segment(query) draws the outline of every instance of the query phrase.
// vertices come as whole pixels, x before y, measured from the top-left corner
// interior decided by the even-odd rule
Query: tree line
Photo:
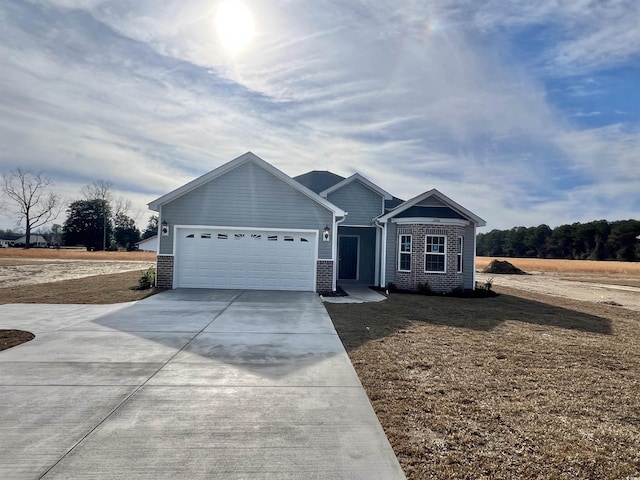
[[[524,257],[599,260],[640,261],[640,221],[631,219],[616,221],[599,220],[586,223],[577,223],[561,225],[552,229],[547,225],[540,225],[536,227],[515,227],[509,230],[495,230],[477,235],[477,252],[478,256],[503,257]]]
[[[52,190],[53,182],[42,174],[19,168],[2,175],[0,190],[3,196],[0,208],[15,217],[17,225],[24,228],[27,248],[32,244],[31,237],[33,232],[46,235],[53,245],[84,246],[89,250],[114,250],[120,248],[133,249],[136,243],[157,234],[157,216],[151,216],[144,232],[140,231],[130,213],[132,209],[131,202],[123,197],[116,197],[113,193],[113,185],[110,181],[99,180],[80,189],[81,198],[69,203]],[[66,219],[62,225],[54,223],[66,206]],[[4,236],[12,231],[0,231]],[[49,230],[42,230],[50,224]]]

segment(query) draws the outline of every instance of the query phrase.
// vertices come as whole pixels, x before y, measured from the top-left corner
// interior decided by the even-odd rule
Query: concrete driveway
[[[33,341],[0,353],[0,479],[148,478],[187,479],[402,479],[403,473],[320,299],[314,293],[212,290],[172,290],[135,303],[103,306],[57,305],[0,305],[0,328],[20,328],[37,334]]]

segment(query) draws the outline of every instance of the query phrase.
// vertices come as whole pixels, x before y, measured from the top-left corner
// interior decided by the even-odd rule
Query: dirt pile
[[[526,275],[527,273],[511,264],[510,262],[495,259],[483,270],[483,273],[500,274],[522,275]]]

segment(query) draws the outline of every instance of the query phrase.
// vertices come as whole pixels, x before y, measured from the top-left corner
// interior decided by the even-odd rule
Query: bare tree
[[[110,202],[112,199],[112,193],[113,183],[110,181],[100,179],[92,183],[81,188],[81,193],[84,197],[85,200],[105,200]]]
[[[62,207],[62,200],[56,193],[48,191],[53,184],[51,180],[40,173],[36,173],[19,168],[3,175],[2,191],[15,206],[14,214],[18,216],[18,223],[25,222],[25,240],[26,248],[30,247],[31,230],[44,225],[58,216]]]

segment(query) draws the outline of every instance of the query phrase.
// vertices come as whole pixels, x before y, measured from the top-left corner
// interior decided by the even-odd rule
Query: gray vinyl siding
[[[385,278],[386,285],[390,282],[395,282],[396,263],[397,247],[397,238],[396,234],[397,230],[396,224],[389,221],[387,222],[386,255]]]
[[[450,205],[448,205],[435,198],[431,197],[429,197],[417,203],[416,206],[437,207],[446,207]]]
[[[253,163],[249,162],[238,167],[161,207],[161,221],[166,221],[170,226],[170,236],[160,237],[159,254],[173,254],[173,237],[175,225],[196,225],[296,229],[313,229],[319,232],[318,259],[332,259],[332,242],[322,242],[321,235],[324,226],[332,226],[333,216],[331,211],[281,180]]]
[[[330,202],[348,212],[344,225],[372,226],[372,219],[383,214],[382,196],[356,180],[329,194],[327,198]]]
[[[465,227],[464,233],[463,270],[463,276],[464,288],[469,289],[474,289],[474,277],[475,259],[474,255],[475,247],[474,249],[475,241],[475,226],[472,224]]]

